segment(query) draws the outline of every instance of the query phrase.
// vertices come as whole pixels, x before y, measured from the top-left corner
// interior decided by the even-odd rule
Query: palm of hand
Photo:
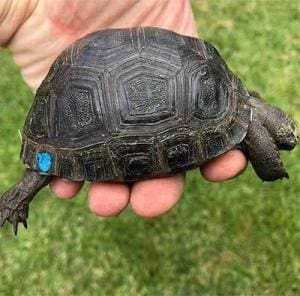
[[[172,9],[173,18],[177,19],[182,13],[182,4],[174,7],[174,2],[157,4],[157,0],[145,1],[136,1],[132,0],[124,1],[116,8],[112,1],[88,2],[82,0],[72,1],[64,0],[62,1],[35,1],[31,8],[30,16],[26,17],[26,21],[19,25],[16,32],[7,45],[12,50],[16,63],[20,65],[25,80],[31,87],[36,88],[45,76],[51,64],[61,51],[74,41],[90,32],[109,27],[129,27],[141,25],[149,25],[163,27],[188,35],[195,35],[195,28],[191,13],[187,14],[183,24],[172,22],[172,17],[169,17],[170,21],[166,22],[163,14],[167,15],[169,10]],[[153,217],[163,214],[176,204],[182,193],[184,185],[184,175],[177,175],[172,177],[135,182],[130,189],[127,184],[93,182],[90,186],[88,193],[89,206],[92,212],[101,216],[110,216],[119,214],[130,203],[133,210],[138,214],[145,217]],[[222,181],[234,177],[246,167],[246,160],[243,154],[235,149],[209,162],[201,168],[202,175],[209,181]],[[78,193],[84,182],[68,181],[53,177],[50,187],[55,194],[62,198],[72,198]],[[187,1],[184,5],[189,9]]]

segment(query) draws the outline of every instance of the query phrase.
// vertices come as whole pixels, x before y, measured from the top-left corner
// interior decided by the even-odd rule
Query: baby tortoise
[[[257,175],[266,182],[288,177],[279,156],[279,149],[291,150],[295,147],[297,140],[295,125],[283,111],[268,105],[256,94],[247,91],[239,80],[230,70],[215,48],[210,44],[200,39],[180,35],[168,30],[148,27],[142,28],[104,30],[90,34],[74,43],[57,58],[38,90],[24,127],[21,157],[27,168],[22,180],[4,194],[0,202],[1,224],[9,220],[17,234],[19,221],[27,227],[29,204],[40,189],[48,184],[52,176],[73,180],[128,182],[148,178],[164,177],[198,167],[205,162],[234,148],[242,149],[249,159]]]

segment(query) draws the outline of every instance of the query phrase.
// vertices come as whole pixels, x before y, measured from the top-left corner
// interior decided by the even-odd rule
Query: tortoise
[[[27,167],[23,179],[3,195],[0,206],[2,227],[6,221],[12,222],[15,235],[18,230],[18,222],[27,227],[29,204],[39,190],[50,182],[51,176],[58,176],[65,179],[74,180],[130,182],[142,179],[162,177],[192,169],[234,148],[241,149],[248,157],[257,175],[265,182],[288,177],[279,156],[279,149],[291,150],[295,147],[297,140],[295,124],[283,111],[269,105],[256,93],[248,91],[237,76],[233,74],[212,44],[200,39],[181,35],[168,30],[152,27],[139,27],[127,29],[110,29],[94,32],[76,41],[57,58],[51,67],[48,74],[39,87],[24,126],[21,153],[21,158]]]

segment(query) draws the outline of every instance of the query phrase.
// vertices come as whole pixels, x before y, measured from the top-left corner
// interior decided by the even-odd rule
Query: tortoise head
[[[254,118],[258,120],[264,124],[267,128],[273,137],[279,149],[286,150],[290,150],[294,149],[298,141],[297,125],[295,121],[290,118],[287,113],[276,107],[268,105],[261,97],[257,92],[250,92],[250,103],[254,111]]]

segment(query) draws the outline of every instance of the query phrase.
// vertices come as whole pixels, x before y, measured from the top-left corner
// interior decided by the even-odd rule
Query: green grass
[[[158,219],[144,220],[137,217],[128,210],[117,218],[105,219],[96,218],[87,211],[85,191],[76,199],[69,202],[63,202],[53,197],[46,188],[32,204],[29,231],[21,230],[17,238],[13,236],[9,226],[0,232],[0,295],[300,295],[300,152],[299,148],[291,153],[282,153],[283,158],[291,177],[289,181],[266,183],[259,181],[250,167],[245,174],[234,180],[221,184],[211,184],[202,180],[196,171],[188,174],[184,197],[177,207],[168,214]],[[300,121],[300,6],[298,0],[272,1],[201,0],[192,2],[197,21],[199,36],[215,44],[231,67],[243,80],[249,88],[257,90],[269,101],[281,107]],[[21,175],[23,167],[18,158],[20,143],[18,131],[22,126],[32,100],[31,92],[22,79],[8,52],[1,50],[0,58],[0,192],[4,191]]]

